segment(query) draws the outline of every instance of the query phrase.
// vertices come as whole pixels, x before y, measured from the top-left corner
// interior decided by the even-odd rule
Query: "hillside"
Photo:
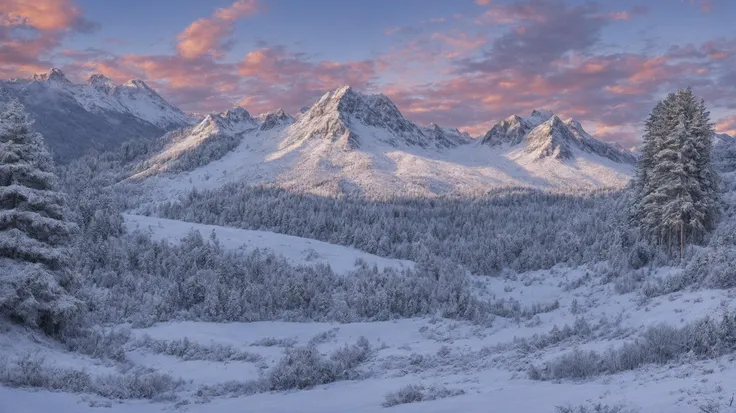
[[[35,127],[42,134],[57,160],[65,162],[80,157],[90,150],[105,151],[117,148],[125,141],[141,138],[151,139],[163,135],[166,131],[179,128],[190,123],[191,119],[175,106],[169,103],[142,80],[132,80],[121,85],[117,85],[103,75],[91,75],[85,84],[73,84],[60,69],[52,69],[46,73],[37,74],[30,77],[0,81],[0,102],[15,98],[24,104],[35,120]]]

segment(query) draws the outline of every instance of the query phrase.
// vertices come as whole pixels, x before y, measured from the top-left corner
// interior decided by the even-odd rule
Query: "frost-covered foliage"
[[[134,170],[141,171],[151,171],[175,173],[190,171],[219,159],[239,145],[242,139],[243,134],[228,134],[218,133],[206,137],[197,144],[185,149],[179,150],[169,154],[165,152],[161,155],[154,156],[136,165]],[[188,138],[192,128],[186,128],[169,133],[163,137],[164,145],[152,145],[151,149],[161,146],[165,148],[176,144],[183,138]]]
[[[719,321],[707,317],[678,328],[662,324],[648,329],[638,340],[610,349],[604,353],[576,349],[548,363],[542,368],[534,366],[530,367],[529,377],[538,380],[561,379],[567,378],[582,379],[604,373],[611,374],[634,369],[646,364],[665,364],[687,354],[703,358],[713,358],[736,351],[736,313],[725,313]]]
[[[373,355],[373,350],[368,341],[365,337],[360,337],[354,345],[347,345],[333,352],[327,357],[322,355],[314,344],[290,348],[286,350],[285,356],[259,379],[243,382],[228,382],[215,385],[202,386],[197,393],[200,398],[207,399],[214,397],[226,395],[237,396],[269,391],[279,391],[311,388],[315,386],[346,380],[358,379],[361,375],[357,369]]]
[[[0,314],[26,324],[39,327],[49,334],[58,334],[72,322],[81,309],[81,303],[70,295],[68,290],[73,287],[74,278],[68,270],[68,256],[65,248],[76,228],[72,223],[66,220],[65,197],[56,190],[57,179],[54,173],[53,161],[44,144],[42,137],[32,129],[32,122],[21,104],[15,100],[0,107]]]
[[[303,389],[342,380],[348,380],[357,378],[356,368],[370,357],[372,350],[368,341],[365,337],[361,337],[356,344],[338,349],[327,358],[323,357],[314,345],[302,347],[287,348],[285,356],[268,372],[265,379],[268,384],[269,389],[277,391],[282,390]]]
[[[153,171],[175,173],[190,171],[220,158],[236,147],[242,139],[242,134],[226,134],[220,133],[207,136],[195,145],[180,147],[167,154],[167,149],[174,147],[184,139],[189,137],[194,127],[188,127],[172,131],[156,139],[133,139],[124,143],[117,150],[101,153],[92,152],[58,169],[65,191],[72,196],[82,195],[99,197],[103,192],[108,191],[108,202],[119,208],[130,207],[137,196],[132,196],[140,191],[136,181],[124,181],[131,176],[145,176]]]
[[[702,242],[706,233],[713,229],[720,206],[717,177],[711,162],[713,127],[703,101],[698,101],[689,88],[669,95],[653,109],[647,121],[637,173],[636,184],[635,218],[647,236],[669,249],[679,246],[679,255],[683,257],[685,244]]]
[[[121,362],[125,360],[125,345],[129,342],[131,334],[130,328],[126,327],[119,327],[106,329],[98,327],[91,327],[83,329],[78,329],[73,334],[64,336],[64,343],[70,351],[74,351],[91,356],[95,358],[115,360]]]
[[[393,199],[375,202],[354,198],[339,199],[292,193],[283,190],[242,184],[233,184],[213,191],[195,191],[175,202],[166,203],[156,210],[147,211],[165,217],[193,222],[272,231],[351,246],[376,255],[415,260],[430,256],[440,257],[463,265],[474,273],[491,274],[508,267],[519,271],[551,267],[558,263],[575,264],[598,261],[608,258],[612,247],[623,244],[618,239],[620,209],[614,205],[618,192],[597,192],[583,196],[551,193],[528,189],[496,190],[479,199],[446,198],[432,199]]]
[[[587,404],[582,404],[575,406],[570,405],[564,406],[556,406],[555,411],[557,413],[635,413],[639,410],[629,408],[621,404],[610,405],[599,403],[591,403]]]
[[[422,385],[408,385],[396,391],[386,394],[384,402],[382,404],[383,407],[391,407],[396,405],[436,400],[465,394],[464,390],[456,389],[451,389],[441,386],[434,386],[426,387]]]
[[[89,306],[92,323],[109,323],[132,322],[138,325],[149,325],[154,322],[179,319],[223,322],[231,321],[291,320],[296,321],[314,320],[347,322],[365,320],[383,320],[439,313],[447,317],[484,322],[492,317],[490,304],[473,295],[469,278],[460,267],[432,259],[417,266],[416,270],[399,271],[392,269],[381,271],[374,267],[360,266],[348,275],[337,275],[326,265],[295,267],[276,255],[258,250],[250,253],[223,251],[215,239],[205,240],[196,230],[177,244],[152,241],[149,236],[137,234],[118,234],[118,217],[98,213],[82,228],[92,234],[81,238],[75,269],[87,283],[79,294]],[[111,228],[115,236],[102,236],[101,228]]]
[[[262,356],[257,354],[239,350],[230,345],[218,344],[205,345],[185,338],[178,340],[156,340],[147,335],[135,343],[136,347],[148,349],[157,354],[164,354],[176,357],[185,360],[200,360],[221,362],[232,361],[243,361],[255,363],[262,360]]]
[[[36,388],[55,391],[61,391],[73,393],[85,393],[97,395],[111,399],[145,399],[157,401],[174,400],[178,391],[185,385],[184,381],[175,379],[171,376],[139,367],[134,367],[116,374],[98,375],[91,374],[86,371],[57,366],[38,356],[25,355],[14,359],[0,359],[0,384],[11,387]]]

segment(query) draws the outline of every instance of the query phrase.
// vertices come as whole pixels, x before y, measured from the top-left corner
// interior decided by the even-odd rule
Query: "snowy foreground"
[[[613,283],[600,283],[594,267],[529,272],[506,278],[474,278],[477,294],[518,302],[522,308],[547,308],[527,317],[513,319],[497,317],[490,327],[439,318],[423,318],[355,324],[268,322],[236,323],[169,322],[146,328],[134,328],[125,349],[125,361],[136,366],[145,366],[185,381],[173,400],[149,401],[112,401],[95,396],[0,387],[0,413],[52,412],[57,413],[106,412],[139,413],[173,411],[233,413],[237,412],[320,413],[366,412],[554,412],[557,406],[621,405],[642,412],[693,413],[712,402],[727,406],[736,388],[736,364],[729,356],[707,361],[692,361],[690,356],[666,365],[646,365],[635,370],[613,375],[599,375],[585,380],[535,381],[528,377],[529,365],[539,366],[574,349],[602,351],[635,339],[648,327],[664,323],[677,327],[710,315],[717,319],[733,300],[733,291],[703,290],[646,298],[638,291],[620,295]],[[373,350],[369,358],[358,367],[356,377],[300,391],[266,392],[245,396],[233,394],[208,396],[199,391],[204,386],[216,387],[224,383],[254,380],[280,361],[287,349],[313,342],[324,356],[354,343],[364,336]],[[214,230],[224,248],[272,247],[294,263],[324,261],[340,272],[350,270],[358,257],[377,266],[410,267],[410,262],[380,258],[352,249],[296,237],[127,215],[125,224],[175,241],[193,228],[207,235]],[[38,355],[57,367],[72,367],[96,374],[115,373],[115,363],[68,352],[57,343],[15,326],[0,325],[0,347],[4,356]],[[424,386],[424,395],[444,393],[444,398],[385,407],[386,395],[411,385]],[[521,344],[574,324],[578,329],[582,322],[590,330],[549,345],[530,348]],[[186,354],[155,350],[151,344],[186,339],[189,347],[200,349]],[[230,348],[242,355],[222,362],[206,354],[208,348]],[[669,275],[680,270],[664,269],[651,277]]]

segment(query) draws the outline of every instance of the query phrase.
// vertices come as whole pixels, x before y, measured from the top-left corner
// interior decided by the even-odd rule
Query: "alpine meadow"
[[[259,413],[487,412],[540,413],[736,413],[736,38],[731,31],[736,3],[726,0],[622,2],[575,0],[421,0],[357,2],[278,0],[108,0],[0,0],[0,413],[184,412]]]

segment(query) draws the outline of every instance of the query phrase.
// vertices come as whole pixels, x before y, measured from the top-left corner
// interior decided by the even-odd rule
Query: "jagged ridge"
[[[360,147],[362,138],[357,131],[359,124],[386,131],[376,139],[394,146],[405,145],[426,148],[444,148],[456,146],[466,142],[466,137],[458,131],[456,133],[437,127],[421,128],[405,118],[389,98],[382,94],[369,95],[358,92],[347,86],[325,94],[313,105],[299,116],[291,129],[293,135],[286,144],[290,144],[318,137],[340,142],[346,149],[354,149]]]
[[[0,100],[17,98],[25,105],[36,121],[36,128],[42,134],[57,160],[64,162],[80,156],[92,149],[100,151],[113,149],[128,140],[135,138],[156,138],[170,130],[190,124],[190,118],[175,106],[170,104],[144,82],[140,80],[133,80],[121,85],[116,85],[103,75],[91,75],[85,84],[76,84],[69,80],[60,69],[53,68],[49,72],[32,75],[28,78],[0,81]]]
[[[480,144],[493,147],[504,145],[510,147],[525,145],[525,151],[541,159],[549,157],[562,160],[574,158],[575,150],[593,154],[604,157],[619,163],[634,164],[637,158],[631,152],[619,147],[599,141],[586,132],[577,120],[571,119],[563,122],[559,116],[548,110],[534,110],[528,118],[513,115],[495,124],[481,139]]]

